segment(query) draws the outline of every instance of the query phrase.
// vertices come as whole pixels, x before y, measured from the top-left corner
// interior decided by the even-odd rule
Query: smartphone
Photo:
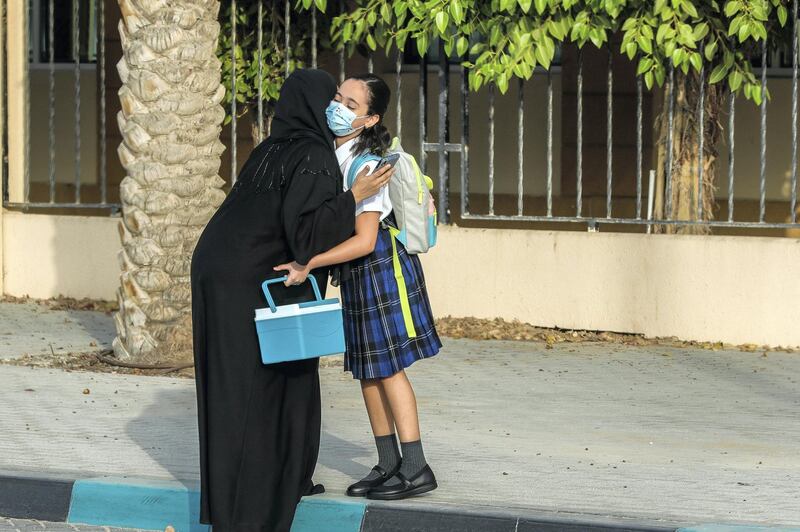
[[[384,157],[377,163],[376,169],[379,169],[388,164],[392,167],[396,164],[399,159],[400,155],[395,153],[396,154],[391,154]]]

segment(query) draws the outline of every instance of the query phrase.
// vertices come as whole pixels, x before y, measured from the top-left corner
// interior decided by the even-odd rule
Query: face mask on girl
[[[355,113],[340,102],[332,101],[326,109],[327,124],[330,130],[338,137],[347,136],[364,127],[364,125],[354,128],[352,124],[356,119],[368,117],[370,115],[356,116]]]

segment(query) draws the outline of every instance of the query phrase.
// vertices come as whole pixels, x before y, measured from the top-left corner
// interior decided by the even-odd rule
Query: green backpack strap
[[[395,278],[397,282],[401,306],[405,326],[409,338],[416,338],[417,334],[414,326],[406,284],[398,254],[396,238],[400,231],[396,228],[388,226],[391,235],[393,255],[393,265]]]

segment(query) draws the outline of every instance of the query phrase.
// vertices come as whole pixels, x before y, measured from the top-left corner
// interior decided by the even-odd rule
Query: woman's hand
[[[286,271],[287,279],[284,283],[287,287],[301,284],[305,282],[311,270],[310,265],[301,265],[296,262],[293,262],[284,264],[274,267],[274,271]]]
[[[369,167],[365,167],[357,176],[351,188],[356,204],[378,193],[389,181],[395,171],[391,165],[387,164],[377,169],[373,173],[368,175]]]

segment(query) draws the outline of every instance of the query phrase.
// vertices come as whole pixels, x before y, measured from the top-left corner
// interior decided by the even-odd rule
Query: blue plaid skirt
[[[389,377],[411,365],[418,360],[436,355],[442,345],[436,331],[420,260],[416,255],[409,255],[401,243],[397,242],[398,254],[406,284],[413,322],[417,335],[414,339],[408,337],[402,312],[398,286],[395,278],[392,257],[392,238],[389,230],[381,227],[378,232],[374,253],[351,262],[351,278],[341,284],[341,288],[346,346],[344,361],[346,371],[351,371],[355,379],[372,379]]]

